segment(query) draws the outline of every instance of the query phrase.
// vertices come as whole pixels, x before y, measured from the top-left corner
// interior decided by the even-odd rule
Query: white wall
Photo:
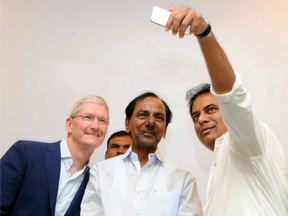
[[[235,70],[242,74],[245,86],[250,90],[254,106],[260,118],[269,125],[284,145],[286,156],[288,156],[288,147],[286,139],[288,116],[287,112],[288,100],[288,45],[287,40],[288,2],[284,0],[244,0],[240,1],[226,0],[179,1],[165,0],[145,1],[133,0],[118,1],[78,0],[3,0],[1,24],[2,28],[2,90],[1,153],[1,157],[16,140],[23,139],[55,142],[66,138],[65,122],[72,104],[76,99],[87,94],[96,93],[105,98],[110,108],[111,120],[107,136],[120,129],[124,129],[124,109],[133,98],[146,91],[154,91],[168,103],[174,114],[172,124],[168,127],[167,138],[161,142],[160,148],[165,156],[190,170],[196,175],[201,199],[205,204],[205,195],[212,154],[200,144],[193,130],[193,125],[189,116],[184,94],[188,89],[202,82],[209,81],[204,61],[195,37],[191,35],[181,40],[170,33],[166,33],[163,28],[150,22],[152,7],[156,5],[165,8],[171,5],[183,4],[192,7],[203,15],[211,24],[214,33],[226,52]],[[92,163],[103,160],[106,146],[106,139],[102,146],[94,152]]]

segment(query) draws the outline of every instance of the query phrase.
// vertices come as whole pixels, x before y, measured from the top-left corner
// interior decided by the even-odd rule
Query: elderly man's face
[[[157,145],[160,141],[162,137],[165,137],[166,131],[166,112],[165,107],[162,101],[158,98],[149,96],[137,102],[130,120],[126,119],[126,130],[129,134],[130,131],[133,141],[133,145],[141,146],[146,147],[157,147]]]
[[[215,140],[227,132],[227,129],[223,121],[220,111],[219,107],[219,103],[213,95],[209,92],[199,95],[195,100],[192,107],[192,119],[194,124],[194,128],[197,135],[202,144],[210,150],[213,151],[214,149]]]
[[[127,135],[122,135],[124,136],[116,136],[109,140],[108,146],[108,150],[107,150],[105,155],[105,159],[107,159],[123,154],[127,153],[126,152],[132,144],[132,141],[131,136]]]
[[[104,140],[107,132],[108,126],[109,117],[108,116],[108,112],[105,106],[93,103],[83,103],[81,110],[75,115],[78,117],[70,118],[66,119],[66,129],[73,142],[74,143],[80,146],[87,147],[94,149],[100,146]],[[93,120],[89,122],[87,119],[95,119]]]

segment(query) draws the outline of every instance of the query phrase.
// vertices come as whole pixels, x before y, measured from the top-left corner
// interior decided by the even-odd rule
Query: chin
[[[211,141],[210,139],[208,140],[202,140],[201,143],[208,149],[213,151],[214,149],[214,141]]]
[[[103,141],[99,140],[95,140],[97,141],[93,140],[92,141],[90,140],[85,143],[90,146],[95,146],[96,148],[100,146],[101,145]]]

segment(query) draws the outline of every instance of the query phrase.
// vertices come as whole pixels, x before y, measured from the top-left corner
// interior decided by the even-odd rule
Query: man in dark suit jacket
[[[88,162],[94,150],[102,144],[106,134],[109,122],[109,116],[108,107],[104,99],[95,95],[90,95],[81,98],[73,104],[69,117],[66,121],[66,129],[68,133],[67,140],[61,141],[54,143],[45,143],[29,141],[18,141],[12,146],[0,160],[1,186],[0,215],[34,216],[58,216],[62,215],[69,216],[74,216],[79,215],[80,209],[80,205],[89,177],[89,171]]]

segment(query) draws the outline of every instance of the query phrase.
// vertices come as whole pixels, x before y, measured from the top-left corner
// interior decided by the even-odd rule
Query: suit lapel
[[[47,147],[48,151],[49,151],[44,157],[46,169],[47,178],[49,195],[51,214],[54,216],[55,212],[55,208],[57,196],[58,187],[59,183],[60,169],[61,165],[60,146],[60,142],[59,142],[55,144],[49,144]]]
[[[77,210],[80,211],[80,206],[85,190],[87,184],[89,179],[90,174],[89,170],[91,169],[88,167],[82,182],[80,186],[71,203],[67,211],[64,216],[69,216],[74,215]],[[80,213],[76,215],[78,215],[81,213],[79,212]]]

